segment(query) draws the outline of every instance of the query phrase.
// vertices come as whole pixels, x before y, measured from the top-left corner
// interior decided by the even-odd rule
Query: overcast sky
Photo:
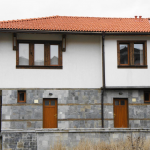
[[[134,17],[135,15],[139,16],[140,14],[143,18],[147,18],[150,17],[150,0],[0,0],[0,6],[1,4],[0,13],[0,20],[9,20],[18,19],[33,18],[51,16],[57,15],[62,16],[82,16],[103,17]]]

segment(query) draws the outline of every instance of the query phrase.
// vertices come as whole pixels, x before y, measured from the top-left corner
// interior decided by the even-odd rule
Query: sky
[[[115,17],[132,18],[135,16],[141,16],[144,18],[149,18],[150,16],[150,0],[0,0],[1,4],[0,13],[0,21],[5,20],[14,20],[19,19],[34,18],[52,16],[58,15],[61,16],[79,16],[100,17]]]

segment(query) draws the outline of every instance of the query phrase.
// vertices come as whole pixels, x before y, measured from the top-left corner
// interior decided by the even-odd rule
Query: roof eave
[[[61,31],[47,30],[26,30],[12,29],[0,29],[0,32],[15,33],[30,33],[45,34],[97,34],[95,35],[100,34],[102,34],[102,32],[92,32],[88,31],[90,32],[82,31]]]
[[[107,32],[103,31],[99,32],[95,31],[87,31],[89,32],[85,31],[62,31],[46,30],[28,30],[12,29],[0,29],[0,32],[13,33],[25,33],[40,34],[81,34],[85,35],[83,34],[90,35],[103,35],[101,34],[105,33],[105,35],[150,35],[150,32]]]

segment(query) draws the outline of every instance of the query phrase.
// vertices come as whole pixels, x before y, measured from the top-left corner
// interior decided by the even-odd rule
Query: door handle
[[[56,117],[57,117],[57,114],[53,115]]]
[[[117,114],[114,114],[114,118],[116,115]]]

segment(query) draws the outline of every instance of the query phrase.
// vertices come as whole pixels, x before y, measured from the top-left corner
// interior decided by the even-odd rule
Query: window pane
[[[20,93],[19,96],[20,100],[19,98],[20,101],[24,101],[24,93]]]
[[[115,105],[119,105],[119,101],[115,101]]]
[[[121,105],[125,105],[125,101],[121,101]]]
[[[137,65],[143,65],[143,44],[134,44],[134,64]]]
[[[29,44],[19,43],[19,65],[29,65]]]
[[[44,44],[34,44],[34,65],[42,65],[43,67],[44,63]]]
[[[128,64],[128,44],[120,44],[120,64]]]
[[[149,101],[149,93],[145,93],[144,95],[144,99],[145,101]]]
[[[49,105],[49,101],[47,101],[49,100],[45,101],[45,105],[48,106]]]
[[[55,101],[51,101],[51,105],[54,106],[55,105]]]
[[[51,63],[49,64],[54,65],[58,65],[58,45],[50,45],[50,55]]]

